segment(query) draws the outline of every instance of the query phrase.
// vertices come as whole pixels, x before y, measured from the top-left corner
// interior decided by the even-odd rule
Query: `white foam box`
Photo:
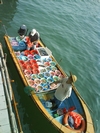
[[[51,55],[52,54],[50,50],[46,47],[45,48],[43,47],[38,47],[40,48],[36,48],[41,58],[42,59],[49,58]]]

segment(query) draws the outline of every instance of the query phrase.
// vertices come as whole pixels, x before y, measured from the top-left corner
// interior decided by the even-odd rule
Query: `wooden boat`
[[[44,116],[61,132],[66,133],[90,133],[94,133],[94,128],[91,116],[87,105],[83,98],[81,97],[76,88],[73,84],[73,87],[71,97],[63,101],[63,103],[57,109],[52,107],[53,104],[51,103],[50,98],[51,100],[54,96],[55,91],[59,85],[60,84],[55,84],[55,81],[59,80],[61,78],[68,76],[62,69],[58,63],[55,59],[52,53],[44,44],[40,39],[36,45],[34,50],[14,51],[12,47],[12,37],[5,35],[4,38],[12,58],[23,81],[25,86],[24,90],[32,99],[36,104],[41,111]],[[75,124],[75,117],[80,117],[80,123],[78,127],[76,129]],[[53,76],[54,72],[57,72],[56,76]]]

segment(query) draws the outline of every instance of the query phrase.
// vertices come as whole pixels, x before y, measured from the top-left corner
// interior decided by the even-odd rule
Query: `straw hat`
[[[73,76],[71,72],[70,73],[70,77],[72,78],[72,82],[76,82],[77,78],[74,74]]]
[[[76,82],[77,78],[75,75],[71,75],[72,77],[72,81],[75,82]]]

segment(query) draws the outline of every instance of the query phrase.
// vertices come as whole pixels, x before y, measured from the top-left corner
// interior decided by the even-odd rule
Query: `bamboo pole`
[[[13,91],[12,89],[12,93],[13,105],[15,110],[18,123],[20,131],[20,133],[23,133],[21,124],[19,116],[17,106],[16,108],[17,103],[16,103]]]

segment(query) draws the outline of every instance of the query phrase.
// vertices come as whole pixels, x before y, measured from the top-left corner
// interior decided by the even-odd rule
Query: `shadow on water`
[[[13,21],[13,18],[16,12],[16,9],[18,0],[1,0],[2,4],[0,4],[0,42],[3,43],[4,42],[2,38],[3,38],[4,34],[7,34],[6,31],[7,33],[6,28],[5,26],[10,27],[10,23],[12,19]]]
[[[7,65],[10,77],[12,79],[16,82],[12,83],[12,86],[14,93],[16,101],[19,104],[17,105],[19,114],[21,121],[22,129],[24,133],[40,133],[42,131],[44,133],[59,133],[59,132],[51,123],[51,122],[46,119],[44,115],[42,115],[41,111],[40,111],[32,100],[31,97],[27,96],[24,91],[24,85],[22,81],[14,64],[7,49],[5,51],[7,54]]]

